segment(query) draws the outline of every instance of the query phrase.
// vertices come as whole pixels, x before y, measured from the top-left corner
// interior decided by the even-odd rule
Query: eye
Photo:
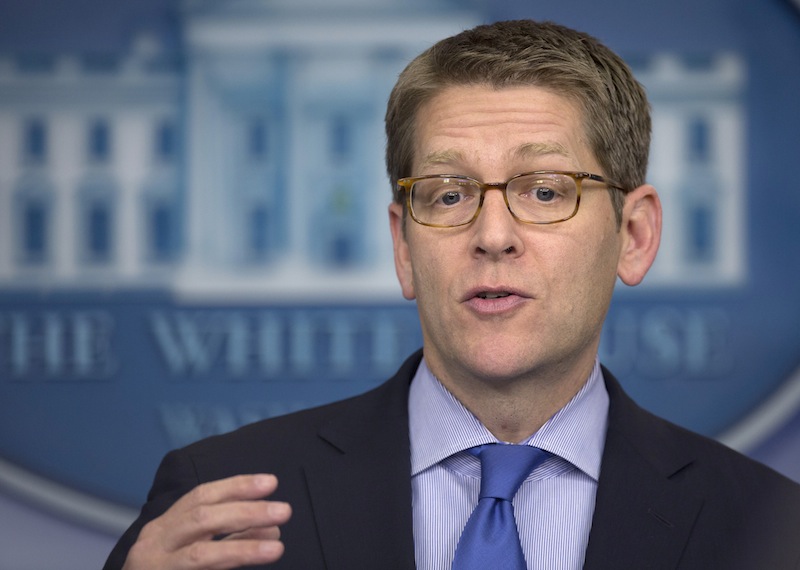
[[[459,191],[452,190],[444,192],[440,195],[437,201],[438,202],[445,206],[453,206],[457,204],[465,198]]]
[[[558,194],[554,189],[547,187],[542,186],[537,188],[532,189],[531,194],[539,201],[544,202],[548,202],[552,201],[557,198]]]
[[[531,204],[551,205],[559,202],[569,196],[572,192],[571,188],[574,184],[571,179],[554,175],[523,177],[514,181],[511,194],[520,200],[529,202]]]
[[[430,197],[427,203],[434,207],[447,208],[459,207],[474,198],[480,193],[479,189],[469,182],[450,178],[450,179],[435,180],[429,189],[430,193]]]

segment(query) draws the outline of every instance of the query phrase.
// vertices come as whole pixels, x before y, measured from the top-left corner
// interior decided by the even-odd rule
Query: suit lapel
[[[419,353],[407,361],[395,377],[380,389],[358,399],[359,404],[346,408],[318,431],[327,452],[313,455],[303,467],[326,565],[329,570],[373,567],[414,568],[413,524],[411,503],[410,452],[407,405],[409,385],[420,359]],[[704,501],[679,483],[681,471],[692,468],[693,458],[675,445],[662,428],[662,421],[647,413],[630,400],[610,373],[603,370],[610,398],[609,421],[594,516],[584,566],[585,570],[641,568],[675,569]]]
[[[310,459],[304,469],[327,569],[378,568],[414,568],[413,524],[411,503],[410,454],[407,401],[409,383],[420,361],[419,357],[409,359],[390,382],[320,428],[319,437],[327,444],[328,452]]]
[[[630,400],[610,373],[604,370],[610,401],[608,430],[602,463],[593,522],[586,554],[584,569],[635,568],[672,569],[676,568],[703,502],[702,498],[694,495],[680,484],[680,471],[692,468],[693,458],[677,446],[661,431],[663,423],[640,408]]]

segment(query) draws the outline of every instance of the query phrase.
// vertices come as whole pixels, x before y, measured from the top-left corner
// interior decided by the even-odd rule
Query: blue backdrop
[[[360,392],[385,379],[421,341],[415,307],[403,301],[394,279],[385,209],[391,194],[383,170],[382,112],[388,92],[402,65],[433,41],[483,21],[519,17],[551,19],[594,34],[629,60],[653,102],[654,132],[650,177],[665,203],[665,239],[657,264],[641,288],[619,287],[604,333],[601,357],[642,405],[680,424],[713,436],[800,480],[800,262],[800,179],[792,172],[800,145],[800,8],[789,0],[617,1],[420,1],[380,0],[222,2],[6,0],[0,8],[0,534],[0,568],[83,568],[97,566],[141,502],[161,455],[173,447],[253,421]]]

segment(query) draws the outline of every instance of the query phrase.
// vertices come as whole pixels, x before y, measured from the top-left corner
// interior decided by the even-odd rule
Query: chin
[[[536,363],[531,361],[529,354],[523,355],[511,355],[501,351],[491,355],[486,351],[466,355],[464,360],[474,377],[484,379],[493,383],[508,383],[527,376],[537,368]]]

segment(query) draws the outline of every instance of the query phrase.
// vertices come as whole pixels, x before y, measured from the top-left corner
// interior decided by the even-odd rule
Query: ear
[[[411,257],[409,246],[407,241],[404,229],[405,219],[403,206],[401,204],[393,203],[389,206],[389,219],[393,242],[394,258],[397,277],[404,297],[408,300],[412,300],[416,297],[413,284],[413,275]]]
[[[628,285],[638,285],[654,262],[660,242],[662,223],[662,210],[661,203],[655,188],[649,185],[643,185],[627,194],[623,209],[621,231],[621,247],[617,273],[621,280]]]

